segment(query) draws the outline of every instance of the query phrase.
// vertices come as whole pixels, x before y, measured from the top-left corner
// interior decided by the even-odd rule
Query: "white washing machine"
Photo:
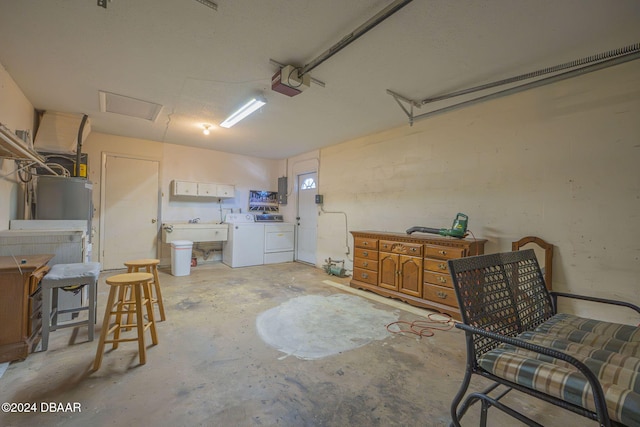
[[[223,254],[222,259],[223,263],[233,268],[258,265],[264,264],[264,245],[265,239],[264,224],[255,222],[254,214],[226,214],[225,222],[229,224],[228,237],[223,246]]]

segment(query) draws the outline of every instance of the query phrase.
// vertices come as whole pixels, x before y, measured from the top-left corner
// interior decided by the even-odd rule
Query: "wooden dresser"
[[[9,256],[0,256],[0,363],[26,358],[31,348],[31,352],[39,340],[42,323],[41,313],[42,297],[40,281],[49,269],[47,264],[55,255],[33,255],[19,256],[14,258]]]
[[[483,254],[486,239],[460,239],[435,235],[394,233],[371,231],[353,231],[354,243],[354,269],[350,287],[369,290],[381,295],[399,299],[410,304],[448,314],[454,318],[460,320],[457,301],[449,273],[447,261],[450,259]]]

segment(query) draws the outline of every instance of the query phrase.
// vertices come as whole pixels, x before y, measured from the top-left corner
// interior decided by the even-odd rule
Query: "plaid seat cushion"
[[[582,362],[598,377],[603,389],[610,418],[629,426],[640,427],[640,359],[638,351],[640,337],[639,328],[631,326],[583,319],[572,315],[558,314],[532,332],[525,332],[518,338],[543,346],[555,349],[571,355]],[[593,411],[595,410],[591,388],[583,375],[568,363],[520,348],[508,345],[502,345],[482,355],[477,361],[481,368],[497,376],[513,382],[545,393]]]

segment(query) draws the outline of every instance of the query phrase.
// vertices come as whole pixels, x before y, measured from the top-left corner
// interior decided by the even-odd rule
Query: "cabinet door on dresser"
[[[398,291],[410,295],[418,297],[422,297],[422,262],[421,258],[381,252],[379,266],[379,286],[384,288]]]
[[[379,271],[379,286],[388,289],[398,291],[405,294],[422,298],[422,248],[420,244],[382,240],[379,243],[380,254]]]
[[[405,256],[401,255],[399,259],[399,279],[398,288],[400,292],[418,297],[422,297],[422,259],[417,257]]]
[[[379,280],[378,285],[384,288],[394,290],[398,290],[398,275],[399,255],[391,253],[382,252],[380,253],[379,270]]]

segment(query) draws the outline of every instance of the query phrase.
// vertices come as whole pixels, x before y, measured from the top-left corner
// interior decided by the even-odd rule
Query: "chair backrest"
[[[554,314],[551,300],[533,250],[528,250],[491,254],[449,260],[449,268],[461,312],[463,322],[468,325],[509,336],[514,336],[524,331],[533,329],[548,319]],[[476,335],[476,354],[490,350],[497,345],[494,342]]]
[[[555,246],[538,237],[534,236],[526,236],[517,241],[512,242],[512,251],[528,249],[534,249],[535,254],[542,271],[546,287],[550,292],[553,289],[552,284],[553,250]]]

